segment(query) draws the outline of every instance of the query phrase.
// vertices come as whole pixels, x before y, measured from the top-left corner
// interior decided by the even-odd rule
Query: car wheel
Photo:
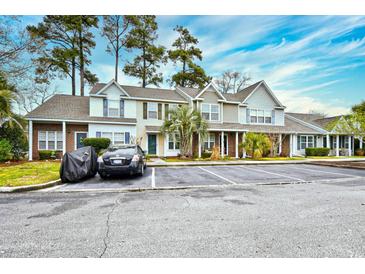
[[[143,164],[141,164],[140,167],[139,175],[142,176],[144,175],[144,168],[145,168]]]
[[[105,174],[101,173],[99,173],[99,175],[102,179],[106,179],[107,177]]]

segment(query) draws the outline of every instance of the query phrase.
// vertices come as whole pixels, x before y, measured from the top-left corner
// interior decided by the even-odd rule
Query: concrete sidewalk
[[[149,167],[163,167],[184,166],[208,166],[231,165],[246,165],[269,164],[299,164],[317,162],[339,162],[344,161],[342,162],[351,161],[365,161],[365,157],[357,158],[342,158],[320,159],[309,159],[303,157],[303,160],[267,160],[269,161],[263,160],[232,160],[210,161],[204,161],[200,160],[194,161],[167,162],[159,158],[151,159],[151,162],[148,162],[147,165]]]

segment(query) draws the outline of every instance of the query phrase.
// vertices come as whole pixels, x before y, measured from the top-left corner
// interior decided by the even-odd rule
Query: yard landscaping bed
[[[343,162],[345,161],[340,161],[324,162],[318,161],[316,162],[312,162],[311,164],[326,166],[338,167],[345,168],[352,168],[361,169],[365,169],[365,161],[351,161]]]
[[[45,183],[50,181],[57,180],[59,177],[60,161],[39,161],[35,162],[28,162],[6,166],[6,164],[0,167],[0,187],[11,187],[24,186],[35,185]]]

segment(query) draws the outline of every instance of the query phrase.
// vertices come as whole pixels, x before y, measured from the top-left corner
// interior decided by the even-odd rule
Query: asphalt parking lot
[[[236,185],[242,186],[259,185],[273,185],[286,184],[309,183],[321,183],[354,182],[354,179],[358,179],[365,178],[365,170],[361,170],[312,165],[308,164],[288,164],[284,165],[251,165],[229,166],[182,167],[173,167],[147,168],[144,177],[134,176],[126,176],[111,178],[106,180],[102,179],[98,176],[79,183],[60,185],[44,191],[72,192],[73,191],[94,191],[133,190],[183,188],[208,187],[214,187]]]

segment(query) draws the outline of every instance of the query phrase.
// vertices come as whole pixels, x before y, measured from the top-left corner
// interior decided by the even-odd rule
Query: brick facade
[[[33,159],[39,159],[38,146],[38,132],[41,131],[62,131],[62,125],[61,123],[57,124],[39,123],[35,123],[34,121],[33,126],[33,143],[32,147],[33,151]],[[79,131],[83,131],[87,132],[88,130],[88,125],[76,124],[67,124],[66,122],[66,151],[69,152],[74,150],[75,146],[75,132]],[[59,159],[62,155],[62,149],[61,151],[57,151],[57,156]]]

